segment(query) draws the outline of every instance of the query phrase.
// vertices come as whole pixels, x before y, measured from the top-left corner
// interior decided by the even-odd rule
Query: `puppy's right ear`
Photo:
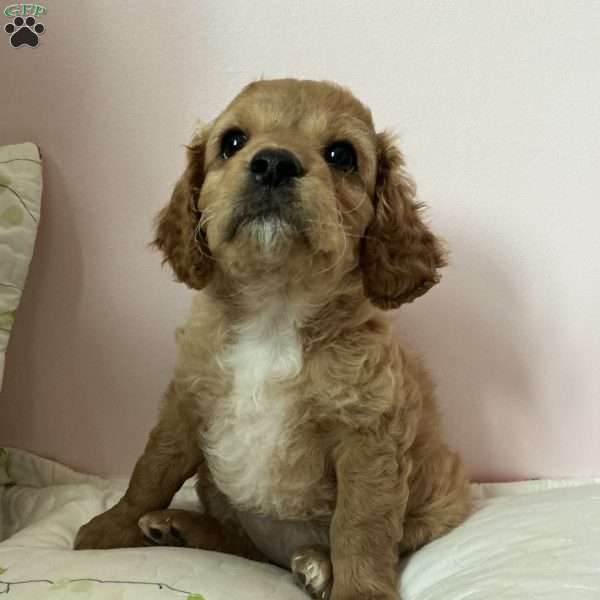
[[[185,171],[175,186],[169,203],[158,215],[156,221],[156,237],[153,244],[164,253],[164,262],[169,262],[178,280],[195,289],[201,289],[209,283],[214,267],[214,261],[209,250],[205,234],[200,225],[202,215],[197,206],[198,197],[204,180],[204,170],[206,130],[195,137],[187,148],[187,157],[188,163]]]

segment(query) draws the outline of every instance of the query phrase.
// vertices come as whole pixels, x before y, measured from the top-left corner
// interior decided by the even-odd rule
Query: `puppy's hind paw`
[[[332,568],[329,552],[327,548],[320,546],[313,546],[301,548],[294,553],[291,562],[291,569],[295,582],[309,594],[313,598],[319,600],[329,600],[333,583]]]

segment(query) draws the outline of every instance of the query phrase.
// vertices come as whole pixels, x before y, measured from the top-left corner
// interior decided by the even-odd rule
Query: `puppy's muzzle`
[[[252,159],[249,166],[251,178],[256,184],[273,188],[279,187],[292,182],[303,175],[304,171],[300,162],[290,151],[283,149],[266,148],[259,151]]]
[[[285,149],[275,148],[263,148],[254,155],[248,165],[248,181],[233,213],[228,239],[233,239],[241,228],[249,225],[262,236],[267,225],[269,241],[276,236],[303,229],[303,218],[297,183],[305,173],[301,163],[293,153]]]

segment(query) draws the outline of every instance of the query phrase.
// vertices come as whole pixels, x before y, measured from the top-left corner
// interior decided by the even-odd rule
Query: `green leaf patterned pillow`
[[[16,145],[0,147],[0,388],[2,383],[6,352],[10,332],[21,296],[33,252],[40,214],[42,183],[42,168],[38,147],[30,142]]]

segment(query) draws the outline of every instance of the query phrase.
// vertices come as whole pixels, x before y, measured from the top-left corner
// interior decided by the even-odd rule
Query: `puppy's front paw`
[[[81,527],[75,539],[74,546],[75,550],[92,549],[105,549],[125,547],[137,547],[146,545],[144,538],[137,525],[136,519],[114,507],[108,511],[97,516]]]
[[[146,538],[155,544],[171,546],[189,546],[190,528],[194,528],[194,524],[192,520],[185,511],[180,511],[172,509],[148,513],[139,519],[138,526]]]
[[[291,571],[296,582],[313,598],[320,600],[329,600],[332,587],[332,567],[329,552],[326,548],[319,546],[312,546],[299,549],[293,556],[291,562]]]

